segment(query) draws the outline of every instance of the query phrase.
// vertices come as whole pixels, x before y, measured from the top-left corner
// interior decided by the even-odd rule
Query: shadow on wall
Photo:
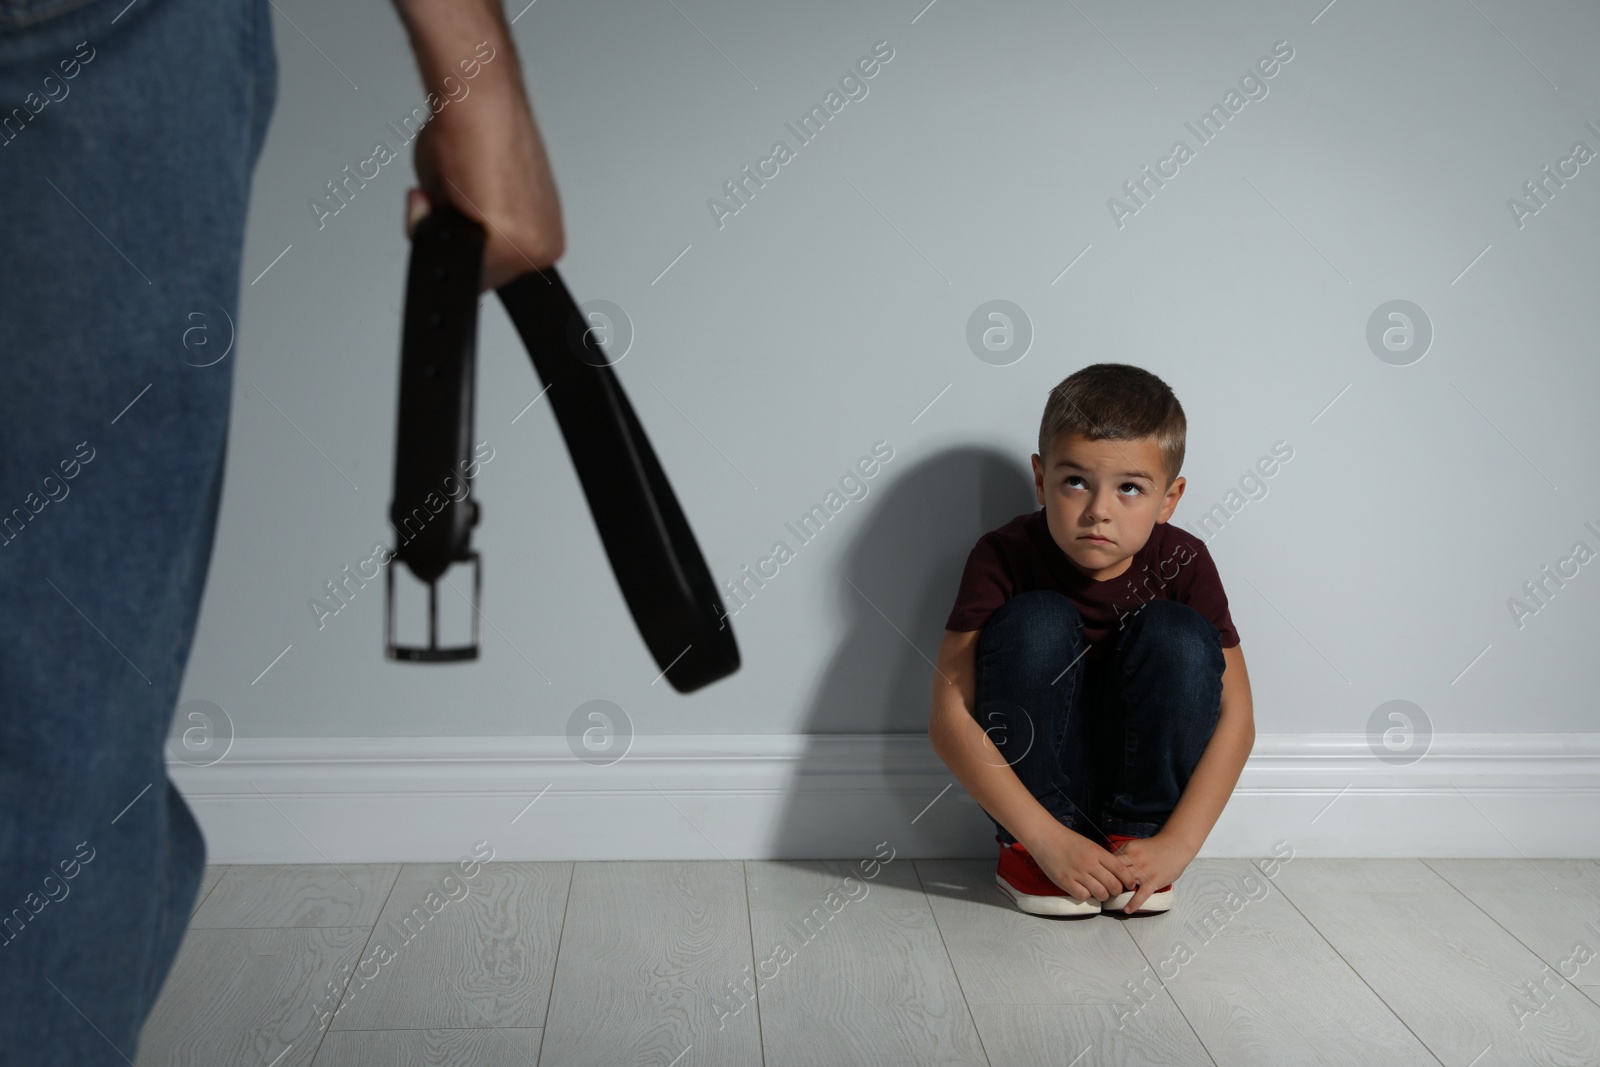
[[[1031,470],[993,449],[966,447],[946,450],[902,470],[864,522],[849,528],[838,573],[821,579],[837,583],[842,623],[832,658],[821,674],[802,728],[808,735],[895,734],[926,739],[934,677],[934,662],[968,554],[979,536],[1036,507]],[[829,790],[818,757],[801,757],[788,802],[772,833],[772,854],[787,857],[816,855],[813,843],[828,835],[825,822],[849,811],[849,799]],[[910,824],[943,786],[927,791],[893,790],[902,844],[911,837]],[[961,809],[964,820],[982,812],[969,804]],[[895,783],[894,767],[883,766],[886,782]]]

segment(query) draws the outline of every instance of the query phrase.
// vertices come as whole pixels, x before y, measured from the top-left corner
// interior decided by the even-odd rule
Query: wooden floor
[[[1048,919],[1021,914],[994,887],[994,860],[897,860],[864,872],[859,861],[487,863],[468,881],[448,864],[209,868],[190,931],[141,1041],[137,1066],[266,1067],[672,1065],[1122,1065],[1222,1064],[1491,1065],[1600,1064],[1600,863],[1587,860],[1289,860],[1266,877],[1255,860],[1196,860],[1177,882],[1175,910],[1159,917]]]

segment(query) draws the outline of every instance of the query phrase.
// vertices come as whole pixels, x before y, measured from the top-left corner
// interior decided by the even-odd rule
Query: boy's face
[[[1076,567],[1094,580],[1103,581],[1122,575],[1131,564],[1131,557],[1146,543],[1155,524],[1168,521],[1185,489],[1185,479],[1180,476],[1167,486],[1160,450],[1154,436],[1131,440],[1090,440],[1079,433],[1062,433],[1051,442],[1049,457],[1032,456],[1037,502],[1044,507],[1051,536]]]

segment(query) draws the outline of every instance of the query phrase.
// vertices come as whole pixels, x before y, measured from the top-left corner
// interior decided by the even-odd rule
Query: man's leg
[[[1107,692],[1111,708],[1121,707],[1122,757],[1102,823],[1104,831],[1146,838],[1158,832],[1170,816],[1212,736],[1220,715],[1221,678],[1225,665],[1217,629],[1189,606],[1166,600],[1146,602],[1110,640],[1117,642],[1108,663]]]
[[[220,493],[231,390],[242,239],[251,176],[277,92],[269,6],[262,0],[96,0],[0,38],[0,184],[12,202],[0,248],[0,637],[0,1063],[41,1067],[123,1064],[135,1059],[138,1034],[182,939],[201,875],[205,846],[187,805],[168,782],[163,755],[203,589]]]
[[[976,655],[976,718],[998,750],[998,758],[1007,762],[1036,799],[1062,824],[1086,836],[1094,836],[1087,815],[1091,809],[1082,691],[1084,645],[1079,614],[1069,598],[1055,591],[1035,590],[1013,597],[994,612],[980,635]],[[991,815],[1002,842],[1010,845],[1017,838]]]

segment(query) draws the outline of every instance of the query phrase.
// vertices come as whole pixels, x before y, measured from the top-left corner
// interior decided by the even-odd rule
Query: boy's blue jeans
[[[1122,627],[1106,637],[1108,658],[1090,667],[1077,610],[1069,598],[1057,591],[1035,590],[1012,597],[991,616],[979,637],[976,658],[976,717],[1006,761],[1037,800],[1059,823],[1104,845],[1109,832],[1145,838],[1158,832],[1172,813],[1219,720],[1224,659],[1217,629],[1190,607],[1170,600],[1152,600],[1125,618]],[[1017,839],[991,815],[1003,844]]]
[[[123,1065],[136,1059],[137,1037],[176,956],[202,876],[206,847],[188,805],[168,781],[164,755],[210,559],[229,419],[243,234],[252,175],[276,98],[276,61],[268,0],[0,0],[0,16],[30,15],[0,23],[0,184],[10,205],[0,226],[0,816],[0,1065]]]

